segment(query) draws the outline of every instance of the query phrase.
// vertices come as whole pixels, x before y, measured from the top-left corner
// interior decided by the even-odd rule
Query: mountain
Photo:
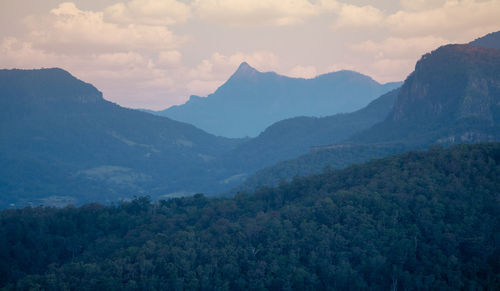
[[[217,172],[210,168],[211,161],[235,147],[241,141],[212,136],[191,125],[134,110],[124,108],[103,99],[101,92],[91,85],[83,82],[61,69],[42,69],[38,70],[0,70],[0,164],[0,207],[11,205],[20,206],[30,204],[56,204],[81,203],[87,201],[114,201],[134,195],[149,194],[156,197],[179,191],[195,192],[206,190],[205,186],[218,180]]]
[[[382,120],[392,108],[396,92],[388,93],[357,112],[321,118],[303,117],[282,121],[272,126],[255,139],[232,139],[213,136],[191,125],[136,110],[123,108],[104,99],[101,93],[93,86],[77,79],[62,69],[43,69],[39,70],[0,70],[0,128],[2,132],[0,139],[0,190],[3,194],[0,198],[0,209],[9,206],[80,204],[89,201],[111,202],[137,195],[150,195],[154,198],[181,196],[201,192],[211,195],[224,192],[240,183],[248,176],[260,168],[307,152],[311,146],[331,143],[345,138]]]
[[[447,149],[434,148],[428,151],[415,151],[324,174],[299,179],[275,188],[264,188],[250,195],[241,193],[233,199],[210,199],[199,194],[192,197],[173,199],[152,204],[148,198],[142,197],[119,205],[106,207],[98,204],[61,208],[40,207],[0,211],[0,286],[7,290],[223,290],[461,290],[500,290],[500,256],[500,143],[457,146]]]
[[[470,45],[447,45],[425,55],[417,62],[414,72],[405,80],[393,109],[386,120],[363,132],[354,137],[352,141],[369,142],[400,142],[413,145],[426,145],[435,143],[446,144],[465,142],[491,141],[500,139],[500,50],[478,47]]]
[[[446,45],[422,57],[415,66],[415,70],[410,74],[399,91],[393,108],[384,120],[365,130],[360,131],[345,140],[329,146],[318,146],[305,155],[264,168],[247,178],[243,184],[236,188],[232,192],[258,188],[264,185],[276,185],[283,180],[291,180],[294,176],[319,173],[327,167],[340,168],[353,164],[413,149],[423,149],[435,144],[446,146],[459,143],[470,143],[500,140],[500,50],[478,47],[470,45]]]
[[[241,144],[224,156],[224,160],[231,160],[234,165],[240,167],[235,171],[242,171],[251,172],[278,162],[297,157],[308,152],[312,147],[332,144],[343,141],[358,132],[369,128],[379,122],[384,120],[393,107],[399,90],[396,89],[379,97],[362,109],[351,113],[339,114],[321,118],[315,117],[296,117],[277,122],[269,127],[257,137]]]
[[[312,147],[310,151],[300,156],[279,162],[259,169],[245,179],[242,183],[226,192],[225,196],[232,196],[239,192],[243,192],[254,191],[264,186],[277,186],[284,182],[289,182],[298,177],[303,177],[316,174],[320,174],[328,170],[339,169],[343,169],[354,164],[360,164],[371,160],[405,152],[411,149],[411,148],[401,144],[355,144],[342,142],[333,145],[325,146]]]
[[[228,80],[212,94],[204,98],[197,96],[192,96],[185,104],[171,107],[157,114],[192,124],[212,134],[229,137],[255,137],[266,128],[277,121],[298,116],[327,116],[339,113],[346,113],[360,109],[379,96],[395,88],[399,87],[400,83],[390,83],[383,85],[364,75],[350,71],[342,71],[321,75],[312,79],[289,78],[272,72],[261,73],[244,62]]]
[[[485,48],[493,48],[500,49],[500,31],[496,31],[498,32],[492,32],[469,43],[469,44]]]

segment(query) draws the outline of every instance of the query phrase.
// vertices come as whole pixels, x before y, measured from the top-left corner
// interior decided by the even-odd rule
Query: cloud
[[[371,76],[378,81],[382,82],[403,81],[414,69],[416,61],[419,58],[413,59],[396,59],[387,58],[383,59],[378,59],[371,63],[365,66],[365,73]]]
[[[408,36],[443,35],[451,36],[464,41],[481,34],[500,29],[500,1],[496,0],[487,0],[483,1],[473,0],[448,0],[438,7],[428,9],[413,11],[408,11],[402,10],[388,16],[385,20],[385,27],[394,34]]]
[[[280,1],[270,0],[195,0],[192,5],[198,16],[206,21],[217,23],[236,25],[276,25],[280,26],[291,25],[301,23],[306,19],[324,12],[333,11],[338,8],[338,2],[334,0],[324,0],[313,3],[307,0],[284,0]]]
[[[384,16],[382,11],[372,6],[359,6],[343,4],[338,14],[338,18],[334,21],[333,26],[334,29],[361,29],[372,28],[378,26],[383,22]]]
[[[167,51],[163,51],[159,52],[158,56],[157,65],[159,66],[168,68],[169,67],[175,67],[181,65],[182,61],[182,55],[179,51],[175,50],[171,50]]]
[[[390,37],[380,42],[370,41],[372,40],[365,41],[351,45],[351,48],[355,51],[370,54],[380,59],[383,58],[392,58],[396,59],[407,58],[414,58],[437,48],[442,45],[449,43],[449,40],[440,37],[430,36],[425,36],[423,37],[404,38]]]
[[[313,78],[317,76],[317,71],[315,67],[313,66],[302,66],[298,65],[294,67],[293,67],[288,74],[288,76],[299,78]]]
[[[443,5],[443,3],[447,1],[445,0],[400,0],[400,4],[404,11],[417,11],[434,9],[439,7]]]
[[[104,19],[114,23],[128,24],[129,23],[138,23],[148,25],[156,25],[160,26],[165,25],[172,25],[186,22],[191,16],[191,8],[187,4],[174,0],[133,0],[125,3],[121,2],[110,6],[104,9]]]
[[[337,31],[346,29],[355,30],[378,29],[379,33],[388,33],[392,36],[405,37],[443,36],[465,42],[473,38],[500,29],[500,0],[400,0],[401,9],[393,13],[387,13],[373,6],[359,6],[347,4],[341,4],[341,8],[336,10],[337,18],[333,21],[332,28]]]
[[[102,12],[85,11],[78,9],[74,3],[66,2],[61,4],[56,8],[51,10],[49,15],[42,17],[30,17],[25,20],[31,32],[27,39],[36,46],[53,52],[66,53],[95,53],[138,50],[147,51],[155,51],[178,47],[183,43],[183,39],[173,34],[167,27],[136,24],[119,25],[105,21]]]
[[[406,76],[412,71],[417,60],[425,53],[436,49],[440,46],[448,43],[450,41],[441,37],[430,36],[414,37],[407,38],[393,37],[389,37],[378,42],[369,40],[353,44],[349,47],[356,54],[355,57],[360,60],[357,66],[361,68],[361,72],[368,74],[377,80],[382,82],[402,80]]]
[[[332,65],[327,68],[327,72],[333,72],[341,70],[350,70],[362,73],[371,77],[377,81],[383,83],[397,81],[402,81],[413,69],[415,65],[415,60],[411,59],[402,59],[380,58],[374,58],[366,60],[361,60],[356,56],[349,56],[343,63],[339,63]]]

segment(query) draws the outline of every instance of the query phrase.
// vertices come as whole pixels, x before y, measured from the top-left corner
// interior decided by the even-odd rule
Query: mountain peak
[[[44,68],[40,69],[27,70],[15,69],[4,69],[0,70],[0,87],[10,93],[2,96],[3,102],[20,101],[22,98],[24,103],[29,102],[41,103],[54,102],[69,101],[81,103],[93,103],[103,101],[102,93],[93,86],[78,79],[65,70],[58,68]]]
[[[239,66],[235,73],[232,75],[231,79],[235,79],[247,78],[245,79],[251,78],[260,73],[259,71],[252,67],[246,62],[242,62]]]

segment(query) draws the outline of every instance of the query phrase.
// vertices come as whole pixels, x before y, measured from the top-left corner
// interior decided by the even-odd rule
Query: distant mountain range
[[[0,197],[0,208],[33,204],[61,205],[91,201],[110,202],[136,195],[150,195],[154,198],[166,198],[202,192],[211,195],[220,194],[246,181],[238,190],[250,189],[267,184],[275,184],[284,179],[320,172],[327,167],[340,168],[355,163],[412,149],[422,149],[434,144],[447,146],[456,143],[500,140],[500,50],[470,45],[447,45],[423,56],[400,89],[393,90],[379,97],[364,108],[351,113],[338,114],[325,117],[296,117],[282,120],[270,126],[255,138],[237,139],[217,137],[188,124],[143,112],[124,108],[105,100],[96,88],[77,79],[62,69],[22,70],[0,70]],[[281,80],[285,84],[308,84],[312,82],[321,87],[318,92],[330,87],[321,83],[327,79],[335,84],[341,76],[352,76],[349,87],[360,79],[367,80],[377,88],[383,88],[367,77],[351,72],[342,72],[325,75],[311,80],[286,78],[273,73],[261,73],[244,64],[233,77],[209,97],[200,99],[204,102],[227,96],[245,87],[250,91],[248,96]],[[264,104],[260,111],[268,110]]]
[[[0,164],[0,206],[8,204],[25,205],[31,202],[36,204],[79,203],[86,201],[116,201],[120,198],[149,194],[158,197],[165,194],[182,191],[205,191],[202,180],[209,178],[208,182],[212,184],[218,175],[212,173],[207,165],[218,156],[230,150],[242,141],[216,137],[190,125],[165,118],[121,107],[105,100],[96,88],[75,78],[62,69],[43,69],[39,70],[0,70]]]
[[[413,149],[423,149],[433,145],[446,146],[459,143],[471,143],[500,140],[500,50],[464,44],[466,45],[447,45],[423,56],[416,65],[415,70],[405,81],[399,92],[393,108],[385,119],[368,129],[359,132],[339,143],[326,146],[315,147],[309,154],[262,169],[247,179],[245,183],[234,190],[254,189],[263,185],[274,185],[283,180],[288,180],[297,175],[306,175],[323,171],[327,167],[341,168],[348,165]]]
[[[5,194],[0,197],[0,207],[39,204],[60,205],[90,201],[110,202],[136,195],[151,195],[156,198],[188,195],[198,192],[210,194],[220,193],[237,185],[258,169],[306,153],[311,146],[329,144],[346,138],[357,131],[365,129],[382,120],[393,106],[396,90],[374,101],[366,108],[353,113],[341,114],[323,118],[301,117],[285,120],[272,126],[255,139],[231,139],[213,136],[191,125],[139,111],[123,108],[102,98],[102,94],[94,87],[77,79],[62,69],[43,69],[39,70],[0,70],[0,128],[2,132],[0,139],[0,191]]]
[[[296,117],[277,122],[269,127],[257,137],[242,143],[222,158],[229,164],[239,167],[234,171],[241,171],[248,173],[272,164],[299,156],[308,152],[312,147],[327,145],[340,142],[350,137],[355,133],[369,128],[379,122],[384,120],[394,105],[399,88],[385,94],[373,101],[364,108],[351,113],[339,114],[321,118],[315,117]]]
[[[156,112],[156,114],[192,124],[212,134],[228,137],[255,137],[273,123],[285,119],[300,116],[318,117],[351,112],[362,108],[379,96],[400,86],[400,82],[380,84],[369,77],[352,71],[342,71],[321,75],[312,79],[292,78],[279,75],[273,72],[262,73],[253,68],[244,61],[228,80],[212,94],[206,97],[192,96],[185,104],[171,107],[165,110]]]

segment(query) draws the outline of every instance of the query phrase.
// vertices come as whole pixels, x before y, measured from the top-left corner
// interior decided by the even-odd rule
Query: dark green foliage
[[[309,153],[296,158],[280,162],[276,164],[259,170],[248,178],[240,185],[228,192],[233,193],[244,190],[248,191],[256,189],[263,186],[276,186],[281,182],[291,181],[295,177],[321,173],[326,169],[341,169],[353,164],[365,162],[375,158],[381,158],[393,154],[404,152],[407,148],[399,144],[378,144],[370,145],[348,144],[339,144],[330,146],[314,147]]]
[[[132,290],[231,289],[255,289],[420,290],[499,290],[500,283],[500,144],[459,145],[446,150],[433,148],[426,152],[412,152],[306,178],[301,178],[275,188],[262,188],[251,195],[241,193],[232,199],[209,199],[200,194],[151,204],[149,198],[140,198],[111,208],[93,204],[77,208],[27,208],[19,210],[5,210],[0,213],[0,283],[7,289],[85,290],[108,289]]]

